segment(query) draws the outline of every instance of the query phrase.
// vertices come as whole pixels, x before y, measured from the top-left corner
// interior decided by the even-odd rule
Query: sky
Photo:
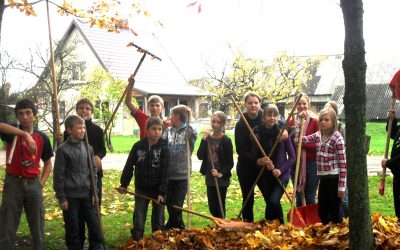
[[[241,51],[247,56],[264,59],[271,58],[280,50],[286,50],[289,54],[304,55],[331,54],[343,54],[344,29],[342,12],[339,5],[339,0],[202,0],[202,12],[198,13],[196,8],[186,8],[192,0],[140,0],[150,10],[151,18],[134,18],[130,20],[130,26],[140,35],[141,30],[152,31],[157,35],[170,56],[183,74],[186,79],[191,79],[206,76],[206,64],[218,70],[231,61],[235,54]],[[39,17],[27,17],[13,9],[6,9],[3,20],[1,48],[20,60],[26,60],[30,52],[38,46],[44,49],[48,48],[48,37],[45,4],[40,4],[34,7]],[[397,31],[399,26],[398,10],[400,9],[400,0],[364,0],[364,35],[367,53],[388,54],[399,53],[400,35]],[[54,40],[60,39],[71,21],[71,17],[62,17],[57,14],[55,8],[51,8],[52,35]],[[21,72],[10,72],[8,80],[12,83],[12,91],[18,91],[34,84],[34,80]],[[154,19],[161,20],[163,26],[153,24]],[[129,0],[123,1],[129,4]]]

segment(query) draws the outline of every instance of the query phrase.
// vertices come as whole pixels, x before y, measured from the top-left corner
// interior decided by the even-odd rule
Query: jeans
[[[103,249],[103,240],[100,226],[99,217],[95,207],[92,204],[92,199],[90,195],[82,198],[75,198],[67,197],[68,205],[68,210],[63,210],[63,216],[65,224],[65,239],[68,250],[78,250],[82,249],[80,240],[79,213],[82,213],[86,222],[88,227],[89,233],[92,237],[89,240],[90,249],[98,250]]]
[[[217,193],[216,186],[207,186],[207,192],[208,204],[211,215],[215,217],[224,218],[224,216],[222,215]],[[223,209],[223,213],[226,217],[226,210],[225,203],[227,191],[228,186],[222,186],[224,187],[219,186],[219,190],[221,198],[222,206]]]
[[[242,193],[243,203],[244,204],[246,198],[250,192],[253,185],[258,175],[260,170],[257,169],[253,166],[249,165],[245,165],[241,163],[237,163],[237,173]],[[253,222],[254,220],[253,205],[254,207],[254,189],[250,195],[247,203],[242,212],[242,217],[244,221]],[[267,201],[268,194],[266,193],[267,187],[266,173],[265,172],[257,183],[257,187],[258,186],[264,198],[265,202]],[[267,215],[267,210],[265,210],[265,218]]]
[[[277,220],[282,224],[284,223],[283,210],[280,202],[284,191],[276,179],[272,174],[268,173],[267,181],[266,200],[266,214],[265,219],[270,221]],[[286,189],[287,183],[288,185],[288,180],[282,180],[282,184]]]
[[[394,176],[393,179],[393,191],[394,201],[395,213],[396,217],[400,220],[400,178],[396,176]]]
[[[338,187],[339,179],[338,175],[334,176],[324,176],[320,178],[319,192],[318,203],[318,214],[323,224],[327,224],[330,222],[337,223],[341,223],[343,219],[340,206],[342,200],[338,196]]]
[[[148,208],[150,200],[135,196],[135,201],[133,219],[134,228],[131,231],[132,236],[133,240],[138,241],[143,238]],[[152,211],[151,220],[152,232],[159,230],[163,230],[165,221],[165,210],[164,205],[158,204],[152,202]],[[158,195],[158,191],[150,191],[136,190],[136,192],[152,198],[157,199]]]
[[[87,224],[85,220],[84,219],[84,213],[82,212],[80,212],[78,216],[79,224],[79,236],[82,248],[84,247],[84,243],[86,238],[86,234],[85,225]],[[98,171],[97,174],[97,191],[99,203],[99,212],[101,207],[102,193],[102,176],[100,175],[100,171]],[[90,244],[90,238],[94,237],[96,236],[91,235],[89,230],[89,243]],[[89,245],[89,249],[91,246]]]
[[[348,189],[346,185],[346,188],[344,196],[342,199],[341,204],[341,209],[343,213],[343,217],[346,218],[348,217]]]
[[[316,202],[316,194],[318,187],[319,182],[319,178],[317,175],[317,166],[316,161],[306,161],[306,181],[304,191],[304,196],[306,204],[307,205],[315,204]],[[301,192],[297,192],[296,197],[296,206],[300,208],[303,204],[302,203],[303,197]],[[291,177],[292,183],[294,183],[295,169],[295,165],[291,170]],[[300,170],[299,173],[300,175]]]
[[[188,189],[187,185],[187,181],[186,179],[184,180],[169,180],[168,186],[167,199],[166,197],[167,203],[167,204],[174,205],[181,207],[183,207],[184,202],[186,194]],[[175,228],[180,229],[184,229],[185,227],[182,216],[182,211],[176,209],[168,206],[167,208],[169,216],[169,217],[168,221],[166,225],[166,229],[171,229]]]
[[[16,236],[23,208],[25,211],[32,239],[32,249],[37,250],[45,249],[44,242],[44,228],[45,210],[43,204],[43,199],[42,188],[38,177],[31,179],[24,179],[6,174],[4,182],[4,186],[2,196],[2,204],[0,208],[0,249],[14,249],[15,246]]]

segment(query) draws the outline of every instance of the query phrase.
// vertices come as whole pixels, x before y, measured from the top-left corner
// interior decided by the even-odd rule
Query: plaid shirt
[[[338,131],[334,132],[332,136],[328,140],[324,142],[322,140],[320,131],[319,131],[311,135],[303,136],[303,144],[311,142],[315,142],[317,149],[317,166],[318,168],[317,173],[319,176],[334,175],[339,175],[339,182],[338,191],[345,191],[346,186],[347,172],[345,148],[344,140],[342,136]]]

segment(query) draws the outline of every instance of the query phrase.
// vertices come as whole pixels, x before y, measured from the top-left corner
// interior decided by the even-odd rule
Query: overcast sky
[[[267,58],[271,57],[279,50],[285,50],[292,54],[305,55],[328,54],[343,54],[344,30],[342,13],[338,4],[340,0],[202,0],[202,12],[197,14],[197,8],[185,8],[192,0],[141,0],[146,3],[153,17],[163,22],[163,27],[154,25],[151,19],[140,19],[134,18],[130,24],[140,34],[141,30],[152,31],[157,34],[170,55],[187,79],[204,76],[206,75],[204,64],[208,63],[215,68],[221,67],[232,58],[234,52],[242,51],[249,57]],[[400,36],[398,29],[400,23],[398,13],[400,6],[400,0],[364,0],[364,34],[367,53],[387,54],[399,53]],[[3,21],[1,47],[6,50],[13,56],[23,59],[29,54],[29,48],[34,48],[38,45],[44,48],[48,48],[48,37],[45,4],[34,6],[39,17],[26,17],[14,9],[6,9]],[[59,40],[71,21],[71,17],[60,17],[53,8],[51,13],[53,40]],[[12,73],[9,79],[13,84],[13,90],[16,91],[33,84],[32,79],[20,73]]]

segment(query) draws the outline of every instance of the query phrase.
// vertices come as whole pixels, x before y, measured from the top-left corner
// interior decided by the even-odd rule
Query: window
[[[58,106],[59,110],[60,120],[64,120],[65,118],[65,101],[59,101],[59,108]]]
[[[208,109],[208,103],[201,103],[199,106],[199,118],[205,118],[209,117],[208,111],[209,107]]]
[[[169,117],[170,115],[169,101],[164,101],[164,117]]]
[[[86,63],[84,62],[74,62],[72,63],[71,64],[71,68],[70,74],[71,76],[71,80],[84,80],[84,72],[86,67]]]

